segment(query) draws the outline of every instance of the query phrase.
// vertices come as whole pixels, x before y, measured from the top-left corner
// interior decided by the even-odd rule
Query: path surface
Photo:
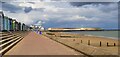
[[[42,35],[40,35],[34,32],[30,32],[25,38],[16,45],[4,55],[84,55],[71,49],[65,46],[50,39]]]

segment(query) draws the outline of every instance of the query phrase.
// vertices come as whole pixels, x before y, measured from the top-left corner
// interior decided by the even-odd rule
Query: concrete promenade
[[[84,55],[80,53],[76,51],[73,51],[75,50],[69,48],[65,46],[50,39],[42,35],[38,34],[35,32],[30,32],[27,36],[16,45],[5,54],[6,55]]]

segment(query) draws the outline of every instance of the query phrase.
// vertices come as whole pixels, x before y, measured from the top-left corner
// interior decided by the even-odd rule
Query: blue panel
[[[7,30],[7,26],[6,21],[7,21],[5,16],[4,21],[4,30]]]
[[[6,18],[6,30],[8,30],[8,18]]]
[[[0,30],[3,30],[4,28],[3,22],[4,18],[3,20],[4,16],[3,12],[0,12]]]
[[[8,30],[10,30],[10,19],[8,19]]]
[[[0,31],[3,30],[3,21],[2,23],[3,19],[2,12],[0,12]]]
[[[12,19],[9,19],[10,25],[10,30],[12,30]]]

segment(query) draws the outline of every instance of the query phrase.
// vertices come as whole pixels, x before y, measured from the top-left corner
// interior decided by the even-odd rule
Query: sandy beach
[[[52,39],[60,42],[65,44],[66,45],[67,45],[76,49],[84,52],[85,53],[89,54],[90,55],[111,55],[109,54],[114,55],[118,55],[118,46],[120,46],[118,43],[119,41],[115,39],[106,38],[102,37],[93,36],[89,36],[77,34],[73,34],[60,32],[46,32],[42,34],[44,34],[44,35]],[[101,51],[97,53],[93,51]]]

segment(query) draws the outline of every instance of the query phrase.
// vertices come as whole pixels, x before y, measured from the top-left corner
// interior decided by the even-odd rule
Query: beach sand
[[[119,41],[115,39],[106,38],[102,37],[93,36],[89,36],[77,34],[73,34],[60,32],[47,32],[43,34],[47,35],[46,36],[51,38],[55,40],[70,46],[76,49],[81,50],[81,46],[84,45],[85,45],[89,47],[89,46],[99,49],[108,51],[108,52],[113,54],[114,55],[118,55],[118,46],[120,46],[118,43]],[[87,50],[89,51],[84,51],[87,53],[91,53],[91,51]],[[101,41],[101,46],[100,44]],[[84,48],[83,51],[85,50]]]

